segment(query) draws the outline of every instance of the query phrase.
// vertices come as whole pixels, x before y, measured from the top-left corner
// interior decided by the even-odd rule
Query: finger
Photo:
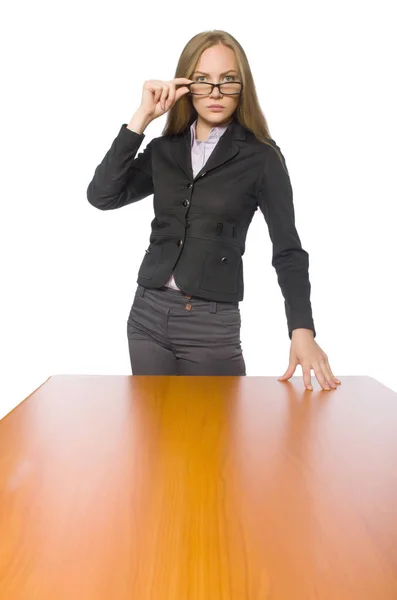
[[[176,101],[177,101],[185,94],[189,92],[190,92],[190,88],[185,86],[181,87],[178,87],[178,89],[176,89]]]
[[[302,365],[303,379],[305,387],[310,390],[314,390],[313,389],[311,382],[311,369],[309,365]]]
[[[165,103],[169,92],[169,88],[167,84],[163,83],[162,86],[162,91],[160,100],[160,104],[163,111],[165,111]]]
[[[334,375],[329,364],[328,358],[327,357],[325,361],[327,366],[327,367],[333,379],[337,384],[341,384],[341,381],[337,378]]]
[[[292,363],[290,363],[286,371],[282,376],[277,379],[280,380],[286,380],[292,377],[296,369],[296,364]]]
[[[170,85],[169,94],[167,102],[167,108],[173,105],[175,100],[176,88],[175,84],[171,83]]]
[[[192,82],[194,80],[191,80],[187,78],[179,77],[181,78],[175,78],[169,81],[176,83],[176,84]]]
[[[320,362],[320,366],[324,375],[324,376],[330,387],[331,387],[336,390],[337,385],[333,377],[330,369],[328,365],[326,360],[324,358],[324,360]]]
[[[154,94],[154,100],[156,104],[160,102],[161,101],[161,97],[163,90],[163,82],[160,80],[154,80],[152,84],[155,91]]]
[[[322,388],[328,391],[331,389],[322,371],[321,366],[317,361],[313,366],[314,371],[318,382]]]
[[[154,92],[153,99],[155,103],[156,104],[157,104],[159,100],[161,95],[162,89],[160,85],[154,85],[153,88],[154,88]]]

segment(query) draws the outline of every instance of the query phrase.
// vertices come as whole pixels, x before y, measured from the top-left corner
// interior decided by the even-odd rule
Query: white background
[[[309,253],[313,312],[317,333],[316,341],[327,354],[335,375],[370,375],[397,391],[396,368],[396,153],[395,32],[391,2],[246,2],[237,9],[228,3],[78,2],[56,3],[42,2],[10,4],[2,18],[1,203],[1,332],[0,417],[4,416],[53,374],[130,374],[126,323],[136,286],[137,272],[147,246],[153,214],[152,196],[116,211],[99,211],[88,203],[85,192],[93,174],[123,124],[128,122],[140,103],[143,83],[146,79],[172,79],[181,50],[190,38],[202,30],[223,29],[234,35],[246,51],[270,132],[285,156],[293,187],[297,229],[304,247]],[[287,367],[290,346],[282,297],[271,261],[271,245],[264,217],[258,210],[248,232],[244,266],[245,296],[240,306],[242,315],[241,337],[248,375],[282,375]],[[140,152],[152,138],[161,135],[166,116],[149,124]],[[320,388],[312,371],[314,389]],[[295,375],[303,373],[298,365]]]

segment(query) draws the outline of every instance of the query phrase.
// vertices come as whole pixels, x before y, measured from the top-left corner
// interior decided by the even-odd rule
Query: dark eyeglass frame
[[[210,85],[212,86],[211,91],[207,94],[209,95],[213,93],[214,87],[218,87],[219,93],[222,95],[240,95],[242,91],[243,87],[243,83],[238,81],[226,82],[216,84],[208,82],[197,82],[195,81],[187,84],[183,84],[184,86],[189,88],[189,90],[190,94],[195,95],[205,96],[205,94],[198,94],[190,91],[190,86],[194,84],[195,85]],[[239,91],[238,92],[230,93],[226,93],[222,92],[221,87],[223,85],[228,85],[231,83],[239,83],[241,87]]]

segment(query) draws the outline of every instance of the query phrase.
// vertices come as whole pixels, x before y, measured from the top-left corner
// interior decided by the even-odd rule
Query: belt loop
[[[212,313],[216,313],[217,311],[217,302],[215,301],[211,301],[210,304],[210,312]]]
[[[141,286],[140,291],[140,295],[143,297],[145,293],[146,289],[144,286]]]

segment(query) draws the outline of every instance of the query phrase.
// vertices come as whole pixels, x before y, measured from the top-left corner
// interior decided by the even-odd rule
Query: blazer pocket
[[[138,273],[138,277],[149,279],[152,277],[161,261],[163,246],[155,245],[151,243],[145,252],[145,255],[142,262]]]
[[[229,294],[235,294],[238,290],[238,283],[242,262],[242,258],[238,247],[229,245],[227,248],[221,248],[213,250],[207,252],[204,263],[200,286],[201,289]]]

